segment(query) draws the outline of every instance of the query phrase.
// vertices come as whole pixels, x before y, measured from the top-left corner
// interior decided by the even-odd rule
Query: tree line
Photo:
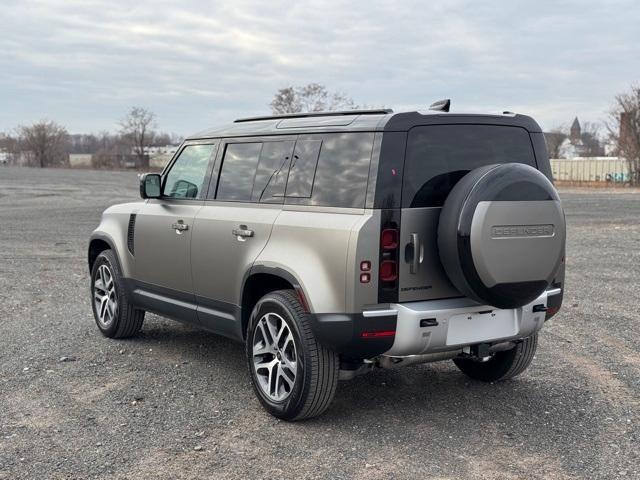
[[[120,160],[128,158],[136,159],[139,168],[149,168],[148,147],[180,144],[182,140],[178,135],[157,131],[155,116],[151,111],[141,107],[132,107],[119,123],[119,130],[114,133],[103,131],[96,134],[70,134],[65,127],[52,120],[42,120],[29,125],[21,125],[15,129],[15,134],[0,135],[0,150],[4,151],[9,157],[26,165],[40,167],[68,167],[70,154],[93,154],[93,166],[100,168],[109,168],[119,166]]]
[[[119,125],[121,129],[115,134],[109,133],[70,135],[64,127],[52,121],[43,121],[17,128],[15,135],[0,135],[0,150],[13,155],[21,155],[27,158],[29,164],[41,167],[68,165],[69,153],[92,153],[95,158],[94,166],[110,166],[117,155],[132,155],[137,159],[139,168],[147,168],[149,164],[148,146],[177,144],[182,140],[175,135],[158,132],[154,114],[143,107],[132,107]],[[629,90],[616,96],[606,122],[604,135],[597,124],[588,122],[583,125],[580,139],[587,156],[598,156],[603,154],[602,138],[607,138],[613,146],[613,154],[625,158],[628,163],[632,184],[640,184],[640,86],[632,86]],[[359,109],[368,107],[357,105],[352,98],[343,93],[330,91],[317,82],[302,86],[287,86],[277,91],[269,105],[273,114]],[[557,157],[560,147],[570,134],[566,125],[553,129],[545,134],[550,157]]]

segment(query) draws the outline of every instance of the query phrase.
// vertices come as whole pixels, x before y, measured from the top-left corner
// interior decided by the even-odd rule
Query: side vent
[[[136,214],[131,214],[128,225],[127,238],[127,246],[130,253],[134,256],[134,240],[135,228]]]

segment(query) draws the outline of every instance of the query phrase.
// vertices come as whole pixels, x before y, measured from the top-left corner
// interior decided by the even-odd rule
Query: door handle
[[[412,233],[410,236],[410,243],[413,248],[413,256],[411,260],[410,267],[410,273],[415,274],[418,272],[419,266],[423,259],[423,251],[420,242],[418,233]]]
[[[238,240],[244,241],[247,238],[249,238],[254,236],[254,231],[250,229],[245,225],[240,225],[238,229],[234,229],[232,230],[232,234],[238,238]]]
[[[180,234],[185,231],[189,229],[189,226],[185,224],[182,220],[177,221],[179,222],[174,223],[171,225],[171,229],[175,230],[177,234]]]

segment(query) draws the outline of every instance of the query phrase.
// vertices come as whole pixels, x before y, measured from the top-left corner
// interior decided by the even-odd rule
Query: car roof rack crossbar
[[[388,114],[393,113],[393,109],[377,109],[359,110],[353,109],[355,110],[333,111],[312,112],[300,113],[291,113],[275,115],[240,118],[235,120],[234,123],[269,120],[280,119],[299,118],[318,117],[333,116],[356,115],[365,115]]]

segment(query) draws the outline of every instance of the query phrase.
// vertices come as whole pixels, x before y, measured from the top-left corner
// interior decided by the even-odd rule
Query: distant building
[[[92,160],[93,154],[69,154],[69,166],[72,168],[92,168]]]
[[[159,154],[167,154],[172,155],[176,152],[180,145],[165,145],[163,146],[149,146],[144,148],[144,153],[151,156]]]
[[[580,124],[578,119],[576,116],[570,128],[570,134],[561,144],[559,148],[559,154],[560,158],[574,158],[587,156],[589,150],[582,140],[582,133]]]

